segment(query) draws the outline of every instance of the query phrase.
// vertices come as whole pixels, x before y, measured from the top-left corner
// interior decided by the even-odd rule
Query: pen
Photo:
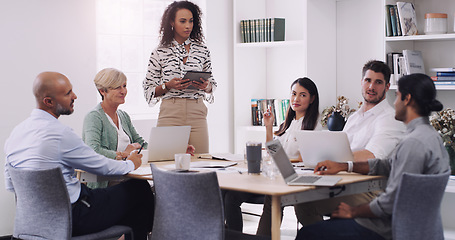
[[[141,146],[139,150],[138,149],[138,154],[140,154],[141,150],[142,150],[145,143],[145,141],[144,141]]]

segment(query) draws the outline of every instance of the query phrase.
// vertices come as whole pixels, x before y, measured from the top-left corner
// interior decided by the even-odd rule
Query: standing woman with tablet
[[[214,99],[213,93],[217,85],[211,73],[207,79],[199,78],[200,81],[184,79],[185,74],[189,71],[212,72],[210,53],[204,43],[201,25],[201,12],[199,7],[190,1],[175,1],[168,6],[162,17],[160,29],[161,38],[159,46],[151,53],[146,76],[143,82],[144,95],[149,106],[155,106],[161,99],[161,103],[157,126],[176,126],[191,125],[191,131],[189,143],[195,147],[197,153],[209,153],[208,129],[207,124],[207,108],[204,102],[213,103]]]

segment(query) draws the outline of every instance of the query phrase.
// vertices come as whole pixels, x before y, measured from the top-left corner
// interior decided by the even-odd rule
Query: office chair
[[[76,237],[72,237],[72,209],[67,189],[60,168],[47,169],[43,170],[28,170],[18,169],[8,165],[8,171],[11,177],[16,196],[16,211],[13,237],[26,240],[29,239],[61,239],[84,240],[89,240],[117,238],[125,234],[125,239],[133,239],[132,229],[130,227],[117,225],[99,232]]]
[[[392,218],[392,232],[394,240],[407,240],[412,239],[414,240],[423,239],[444,240],[443,228],[440,211],[440,206],[450,173],[442,174],[420,174],[404,173],[402,177],[401,182],[396,195]]]
[[[225,229],[224,222],[224,214],[220,188],[219,188],[217,176],[215,172],[194,173],[193,172],[181,173],[176,172],[159,170],[154,164],[151,164],[156,196],[155,203],[155,208],[154,225],[151,237],[152,240],[196,239],[201,240],[246,239],[270,239],[269,237],[249,235],[234,231]]]

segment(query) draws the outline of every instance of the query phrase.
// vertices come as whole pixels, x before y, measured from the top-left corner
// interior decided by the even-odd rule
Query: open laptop
[[[275,138],[275,140],[267,142],[265,145],[268,152],[273,159],[283,178],[287,185],[299,185],[322,186],[333,186],[343,178],[336,176],[328,176],[306,175],[298,175],[294,169],[292,165],[279,140]]]
[[[337,131],[315,131],[304,130],[296,132],[296,139],[299,147],[299,151],[304,165],[306,167],[314,168],[318,162],[329,160],[339,162],[353,161],[353,154],[350,147],[349,141],[345,132]]]
[[[168,127],[152,127],[149,141],[148,142],[148,162],[167,160],[174,160],[174,155],[177,153],[186,153],[187,148],[191,129],[191,126],[172,126]]]

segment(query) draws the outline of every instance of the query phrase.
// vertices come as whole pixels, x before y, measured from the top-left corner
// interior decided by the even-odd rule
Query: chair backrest
[[[392,232],[394,240],[406,240],[411,239],[415,240],[422,239],[431,239],[435,240],[444,239],[443,230],[440,212],[440,206],[450,173],[444,174],[418,174],[404,173],[401,180],[395,200],[392,219]]]
[[[153,164],[151,164],[156,196],[155,207],[154,224],[152,234],[152,240],[198,239],[203,240],[205,239],[210,240],[224,239],[224,216],[220,189],[218,183],[217,177],[215,172],[198,173],[184,172],[161,171]]]
[[[47,169],[43,170],[26,170],[12,167],[8,165],[8,171],[11,177],[16,197],[16,212],[13,236],[22,239],[70,239],[72,230],[71,225],[71,205],[67,189],[60,168]]]

